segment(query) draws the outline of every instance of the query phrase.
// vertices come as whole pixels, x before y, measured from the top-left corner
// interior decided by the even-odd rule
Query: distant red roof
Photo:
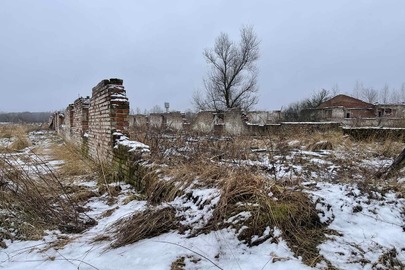
[[[374,105],[370,103],[365,102],[359,99],[354,98],[346,95],[340,94],[319,105],[317,108],[322,109],[322,108],[335,107],[356,108],[374,108]]]

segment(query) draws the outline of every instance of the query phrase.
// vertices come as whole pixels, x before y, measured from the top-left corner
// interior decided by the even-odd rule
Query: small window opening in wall
[[[378,117],[382,117],[382,111],[378,111]]]
[[[350,118],[350,112],[349,112],[347,113],[346,114],[346,118]]]

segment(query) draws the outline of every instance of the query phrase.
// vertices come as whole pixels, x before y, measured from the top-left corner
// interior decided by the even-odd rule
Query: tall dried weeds
[[[83,230],[88,226],[94,224],[94,220],[91,219],[79,212],[77,203],[71,199],[62,182],[49,166],[37,156],[32,153],[32,157],[25,157],[25,161],[30,161],[29,164],[22,161],[22,156],[14,153],[9,153],[0,155],[0,206],[3,210],[1,218],[1,227],[8,230],[18,238],[25,239],[40,238],[44,229],[59,229],[63,232],[79,232]],[[32,228],[32,230],[22,230],[22,228]]]
[[[62,163],[58,171],[61,175],[65,176],[69,176],[86,175],[91,173],[94,171],[95,165],[92,161],[84,157],[80,150],[74,145],[66,142],[60,145],[53,145],[51,148],[51,155],[57,160],[63,160],[63,165]]]

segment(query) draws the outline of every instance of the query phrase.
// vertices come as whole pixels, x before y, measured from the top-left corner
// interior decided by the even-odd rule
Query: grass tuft
[[[174,208],[168,207],[164,208],[149,208],[142,212],[137,213],[128,218],[121,219],[110,227],[110,231],[112,232],[114,241],[112,242],[111,247],[116,248],[131,244],[143,239],[151,238],[170,231],[178,227],[178,222],[175,217],[176,212]]]
[[[289,246],[298,256],[302,256],[304,262],[311,265],[317,262],[320,258],[317,247],[321,242],[324,237],[324,231],[325,225],[321,223],[314,205],[308,197],[303,193],[299,191],[295,191],[278,186],[271,182],[267,179],[258,175],[254,175],[249,171],[245,169],[238,169],[232,171],[220,181],[221,193],[221,198],[213,214],[212,218],[202,232],[230,227],[234,228],[238,234],[238,239],[250,246],[258,245],[271,238],[277,241],[272,233],[275,227],[280,229],[283,237],[287,242]],[[238,218],[239,214],[249,212],[251,214],[246,218]]]

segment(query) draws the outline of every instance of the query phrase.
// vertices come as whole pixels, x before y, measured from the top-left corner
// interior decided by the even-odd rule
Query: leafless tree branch
[[[224,110],[236,107],[245,110],[251,109],[258,102],[256,94],[258,92],[257,81],[257,77],[258,71],[256,67],[256,62],[259,57],[259,42],[253,28],[244,26],[240,31],[241,41],[237,44],[231,41],[226,33],[221,33],[216,40],[213,48],[204,50],[203,55],[210,68],[206,76],[203,81],[204,83],[205,94],[199,92],[194,94],[193,98],[194,104],[197,109],[204,110],[210,109],[215,110]]]

